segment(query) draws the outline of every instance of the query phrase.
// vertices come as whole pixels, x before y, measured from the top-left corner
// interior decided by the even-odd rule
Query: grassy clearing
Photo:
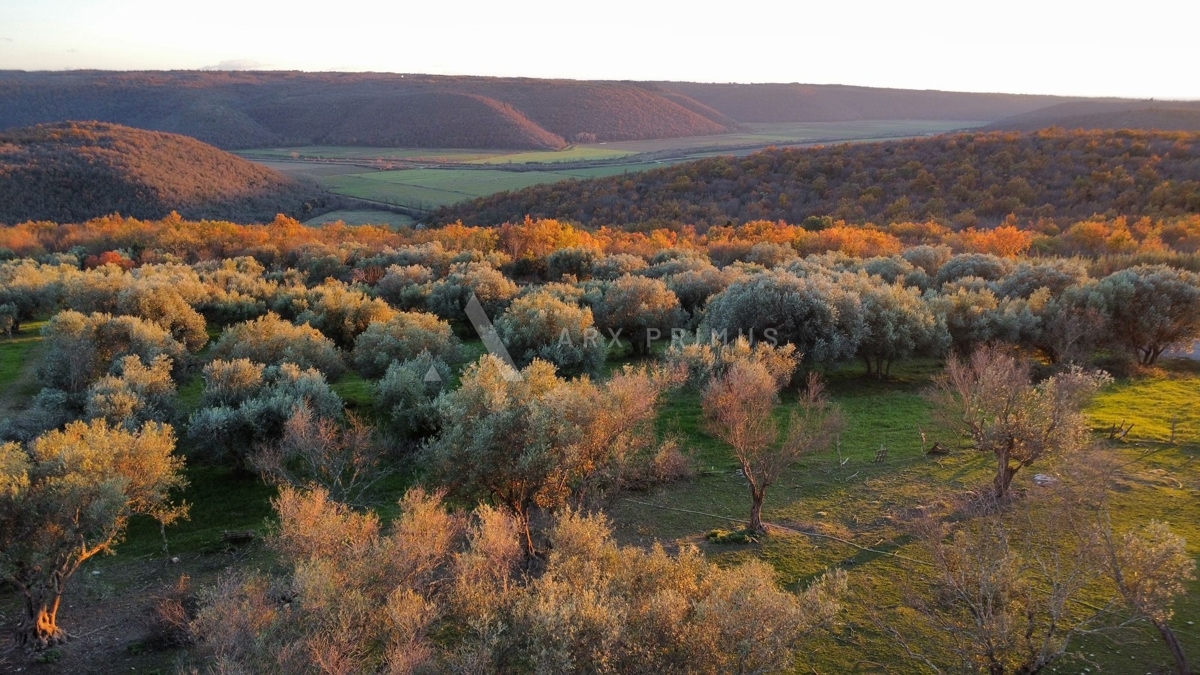
[[[716,528],[735,530],[750,508],[747,488],[728,449],[704,432],[696,391],[680,391],[671,396],[660,417],[660,432],[680,434],[703,470],[697,479],[617,500],[609,511],[619,537],[631,543],[692,544],[727,564],[757,556],[774,565],[781,583],[797,588],[826,571],[839,567],[850,572],[854,589],[883,598],[896,598],[898,580],[915,573],[912,564],[816,535],[834,536],[874,550],[914,556],[905,525],[918,507],[947,500],[991,480],[991,459],[963,449],[939,460],[922,455],[918,424],[930,439],[954,448],[959,445],[932,422],[930,406],[921,393],[937,363],[906,363],[895,380],[882,383],[862,378],[859,370],[849,368],[830,375],[830,392],[850,420],[838,448],[800,461],[768,494],[764,518],[793,531],[779,530],[757,545],[725,545],[710,543],[705,535]],[[1200,470],[1192,463],[1200,447],[1133,442],[1112,445],[1111,450],[1129,463],[1115,499],[1118,530],[1156,519],[1167,520],[1188,541],[1191,554],[1200,556]],[[913,667],[894,645],[874,634],[862,607],[851,603],[837,641],[827,641],[799,665],[796,672],[908,672]],[[1167,373],[1169,377],[1116,383],[1090,412],[1099,421],[1117,407],[1130,422],[1161,431],[1163,400],[1183,403],[1200,385],[1200,374],[1184,370]],[[1117,642],[1100,636],[1084,643],[1085,653],[1107,673],[1146,673],[1168,664],[1167,654],[1151,631],[1136,630],[1121,634]],[[1192,583],[1188,594],[1177,601],[1174,623],[1190,653],[1200,653],[1200,632],[1193,627],[1200,618],[1200,584]],[[1047,465],[1017,474],[1018,489],[1033,489],[1032,474],[1052,468]],[[1052,672],[1073,673],[1094,665],[1075,661],[1058,665]],[[889,449],[883,462],[875,463],[881,444]],[[1191,397],[1193,414],[1200,398]]]
[[[1200,445],[1200,363],[1180,360],[1168,363],[1172,369],[1155,378],[1120,382],[1099,396],[1092,413],[1098,428],[1106,430],[1115,424],[1134,424],[1127,438],[1160,442],[1169,442],[1174,422],[1176,442],[1193,448]]]
[[[30,399],[39,389],[36,377],[36,368],[42,339],[41,330],[46,321],[25,322],[20,332],[14,334],[12,338],[0,337],[0,416],[11,414],[27,405]]]

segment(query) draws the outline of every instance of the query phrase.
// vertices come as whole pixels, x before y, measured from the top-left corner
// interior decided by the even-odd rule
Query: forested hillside
[[[0,132],[0,223],[12,224],[28,220],[75,222],[113,213],[143,218],[161,218],[174,210],[189,218],[218,218],[243,222],[271,219],[277,212],[303,216],[322,206],[326,200],[315,187],[302,184],[278,172],[250,162],[187,137],[94,122],[68,122]]]
[[[642,140],[727,133],[749,122],[820,122],[902,119],[994,121],[1068,100],[1056,97],[899,90],[819,85],[741,85],[520,79],[362,73],[231,72],[8,72],[0,72],[0,129],[76,119],[92,119],[188,135],[226,149],[296,145],[346,145],[546,149],[564,147],[567,143]]]
[[[1066,129],[1129,129],[1175,131],[1200,131],[1200,101],[1166,101],[1119,99],[1067,101],[991,123],[985,130],[1032,131],[1056,126]]]
[[[700,227],[758,220],[781,220],[797,224],[815,216],[856,223],[934,219],[960,227],[997,224],[1011,214],[1028,219],[1080,219],[1094,215],[1167,216],[1200,212],[1200,135],[1192,133],[1050,130],[1031,134],[975,133],[883,143],[765,151],[745,157],[718,157],[632,175],[541,185],[444,208],[434,216],[440,223],[460,220],[468,224],[495,224],[531,216],[565,219],[586,224],[658,226],[696,225]]]

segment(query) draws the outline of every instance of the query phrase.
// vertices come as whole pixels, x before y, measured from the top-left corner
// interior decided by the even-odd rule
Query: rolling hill
[[[0,71],[0,129],[79,119],[89,119],[192,136],[225,149],[318,145],[347,145],[439,148],[559,149],[570,143],[644,140],[721,134],[755,122],[814,122],[906,119],[996,121],[1070,100],[1056,97],[880,89],[826,85],[576,81],[370,73],[226,72],[201,71],[147,72],[74,71],[66,72]]]
[[[539,185],[445,207],[434,214],[434,221],[486,225],[520,221],[526,217],[563,219],[584,224],[638,227],[693,225],[700,227],[760,220],[800,223],[810,216],[826,216],[855,223],[939,220],[963,227],[998,223],[1011,214],[1031,220],[1079,219],[1094,215],[1165,216],[1200,212],[1200,134],[1128,131],[1065,131],[1060,129],[1031,133],[971,133],[892,142],[769,150],[742,157],[720,156],[640,173]]]
[[[1055,126],[1067,129],[1129,129],[1175,131],[1200,131],[1200,102],[1180,101],[1153,102],[1121,100],[1081,101],[1060,104],[998,121],[985,128],[989,130],[1031,131]]]
[[[214,218],[243,222],[271,220],[278,212],[302,217],[326,205],[330,198],[282,174],[184,136],[94,122],[64,122],[11,130],[0,134],[0,223],[12,224],[29,220],[76,222],[113,213],[140,218],[162,218],[173,210],[190,219]]]

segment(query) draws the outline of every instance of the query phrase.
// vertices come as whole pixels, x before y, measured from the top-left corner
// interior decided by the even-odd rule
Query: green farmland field
[[[654,163],[622,164],[552,171],[507,171],[496,169],[412,169],[326,176],[322,181],[328,189],[338,194],[396,205],[424,209],[429,209],[495,193],[564,180],[598,177],[640,171],[667,165],[671,162]]]
[[[494,193],[575,178],[592,178],[639,171],[720,154],[744,155],[769,146],[806,145],[840,142],[860,142],[937,134],[979,126],[977,121],[888,120],[820,123],[744,124],[735,132],[718,135],[574,145],[559,151],[540,151],[316,146],[245,150],[239,155],[293,176],[317,182],[336,194],[392,205],[427,210]]]

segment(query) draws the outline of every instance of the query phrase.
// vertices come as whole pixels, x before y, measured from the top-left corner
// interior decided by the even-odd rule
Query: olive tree
[[[547,529],[552,548],[541,565],[523,566],[520,523],[510,512],[481,504],[465,515],[449,514],[439,494],[412,489],[400,503],[400,516],[387,524],[373,512],[359,512],[330,500],[322,489],[302,492],[286,486],[274,502],[280,525],[267,541],[285,572],[277,584],[261,573],[230,576],[208,594],[194,626],[214,668],[223,672],[493,672],[516,673],[613,672],[647,675],[654,673],[767,673],[789,669],[816,632],[833,624],[847,586],[844,572],[828,574],[797,593],[779,588],[770,565],[757,561],[735,566],[715,565],[690,546],[676,553],[617,544],[606,519],[564,511]]]
[[[423,312],[400,312],[386,322],[373,323],[356,339],[351,358],[358,372],[365,377],[380,377],[392,362],[410,360],[427,351],[433,356],[452,363],[458,361],[462,345],[454,335],[449,323],[432,314]]]
[[[175,339],[186,346],[189,351],[197,352],[209,342],[205,319],[172,287],[164,285],[141,283],[124,290],[118,297],[117,311],[122,314],[137,316],[152,322],[169,331]]]
[[[586,378],[567,381],[556,376],[553,365],[537,359],[518,374],[494,356],[486,355],[463,372],[461,386],[439,399],[441,430],[426,448],[426,459],[436,479],[458,496],[470,499],[488,499],[511,510],[522,521],[528,550],[535,551],[530,520],[537,508],[553,510],[620,478],[616,475],[626,461],[653,442],[652,421],[661,392],[675,381],[647,370],[626,370],[599,386]]]
[[[0,575],[22,594],[23,608],[18,630],[21,644],[42,649],[67,639],[56,618],[67,585],[83,563],[102,553],[110,553],[123,535],[130,516],[145,513],[166,524],[186,514],[186,508],[170,503],[170,493],[187,484],[181,474],[182,460],[173,454],[175,439],[171,426],[149,422],[137,431],[110,427],[104,420],[69,423],[64,430],[48,432],[24,447],[14,443],[0,445]]]
[[[388,321],[397,314],[384,300],[370,297],[358,287],[350,286],[338,281],[328,280],[324,283],[310,290],[307,298],[308,308],[300,313],[295,320],[299,323],[307,323],[331,339],[339,348],[348,349],[353,347],[355,339],[373,323]]]
[[[1200,275],[1164,265],[1144,265],[1119,271],[1101,280],[1096,290],[1105,300],[1114,343],[1134,353],[1142,365],[1153,365],[1167,348],[1200,338]]]
[[[606,344],[594,326],[592,310],[562,301],[549,292],[537,292],[516,298],[496,323],[496,332],[518,365],[524,367],[538,358],[553,364],[563,375],[598,374],[607,356]]]
[[[291,362],[303,368],[315,368],[331,379],[336,379],[345,369],[342,358],[333,342],[317,329],[307,325],[298,326],[282,319],[273,312],[264,316],[228,327],[212,349],[213,357],[220,360],[235,360],[245,358],[264,365],[278,365]]]
[[[43,330],[45,349],[37,374],[47,386],[70,393],[82,393],[96,380],[108,374],[113,365],[126,356],[137,356],[145,363],[151,363],[160,355],[168,357],[177,369],[184,361],[187,351],[167,330],[154,323],[133,316],[115,316],[97,313],[86,315],[69,310],[56,314]]]
[[[351,415],[344,426],[334,419],[316,416],[306,403],[295,408],[283,427],[282,437],[277,441],[264,444],[250,458],[250,464],[270,482],[301,488],[318,487],[326,491],[331,499],[341,503],[362,505],[375,485],[390,473],[384,463],[385,447],[372,428]]]
[[[647,268],[648,264],[645,259],[639,256],[628,254],[612,254],[595,260],[592,266],[591,275],[597,279],[606,280],[614,280],[628,274],[635,274]]]
[[[816,374],[810,374],[807,384],[792,412],[785,430],[781,430],[773,412],[780,399],[778,381],[761,362],[741,361],[735,363],[721,376],[711,381],[704,391],[702,404],[709,431],[730,445],[748,483],[752,501],[748,529],[756,533],[766,531],[762,521],[762,508],[768,488],[801,457],[828,447],[842,423],[840,412],[829,403],[824,393],[824,386]]]
[[[434,272],[430,267],[415,265],[393,265],[388,267],[385,274],[377,283],[375,288],[378,295],[393,306],[402,310],[413,310],[425,307],[430,289],[430,284],[434,278]]]
[[[854,357],[865,334],[866,324],[860,296],[827,275],[817,274],[801,277],[782,271],[771,271],[735,283],[709,301],[704,326],[728,339],[738,335],[748,335],[752,341],[773,339],[792,344],[807,357],[818,363],[836,363]]]
[[[867,282],[859,286],[866,329],[858,348],[858,355],[866,365],[868,375],[881,379],[887,377],[893,362],[923,352],[936,353],[948,346],[950,339],[944,323],[931,309],[929,305],[916,289],[897,284]]]
[[[401,438],[413,440],[425,438],[437,432],[439,425],[436,398],[447,387],[451,377],[450,367],[441,359],[432,355],[427,351],[423,351],[414,358],[404,361],[393,361],[382,378],[374,386],[374,400],[376,409],[381,411],[390,429]]]
[[[0,304],[0,332],[4,333],[7,338],[11,339],[16,331],[20,330],[19,316],[17,306],[12,303]]]
[[[581,281],[591,276],[593,268],[598,258],[598,254],[594,249],[582,247],[573,247],[555,250],[547,256],[547,270],[550,280],[558,280],[567,275]]]
[[[998,280],[1007,274],[1011,267],[1009,262],[995,255],[979,253],[970,253],[957,255],[945,262],[938,270],[936,276],[936,283],[940,285],[968,277],[975,277],[990,281]]]
[[[744,275],[740,270],[733,268],[718,269],[715,265],[704,268],[684,271],[664,278],[668,289],[676,295],[683,310],[694,318],[698,316],[710,298],[724,290],[732,283]]]
[[[1089,427],[1081,408],[1112,378],[1100,371],[1090,372],[1074,367],[1037,384],[1033,384],[1030,364],[998,348],[981,348],[967,358],[951,358],[943,374],[935,378],[929,396],[939,417],[952,429],[970,438],[978,451],[992,454],[998,464],[992,490],[994,499],[1003,499],[1007,494],[1013,478],[1018,471],[1047,456],[1066,456],[1088,445]]]
[[[171,376],[172,365],[169,356],[158,355],[150,364],[145,364],[139,357],[130,355],[123,358],[114,368],[114,373],[99,379],[88,388],[86,403],[86,414],[89,419],[104,419],[113,427],[135,429],[150,421],[173,422],[176,414],[176,385]]]
[[[282,436],[286,423],[299,408],[307,408],[316,418],[341,420],[345,405],[318,370],[312,369],[305,370],[294,364],[266,367],[244,360],[238,360],[231,363],[218,360],[209,364],[204,371],[205,389],[200,408],[190,416],[187,435],[193,442],[199,455],[214,460],[229,460],[238,470],[246,468],[248,455],[257,447],[276,441]]]
[[[466,320],[465,310],[467,303],[473,294],[490,317],[496,317],[504,310],[519,291],[518,286],[498,270],[485,263],[460,263],[452,266],[448,275],[432,284],[428,300],[428,309],[446,320],[462,322]]]
[[[751,362],[761,364],[773,378],[779,390],[787,388],[802,358],[793,344],[774,345],[763,341],[751,343],[745,336],[731,342],[722,342],[717,340],[688,342],[677,342],[668,349],[666,356],[667,362],[682,368],[693,383],[699,386],[705,386],[713,380],[724,376],[733,365],[743,362]]]
[[[606,289],[602,300],[597,307],[597,322],[612,334],[620,333],[628,337],[633,347],[634,354],[649,355],[654,337],[670,335],[672,330],[683,325],[684,315],[678,298],[662,280],[628,275],[612,282]]]

